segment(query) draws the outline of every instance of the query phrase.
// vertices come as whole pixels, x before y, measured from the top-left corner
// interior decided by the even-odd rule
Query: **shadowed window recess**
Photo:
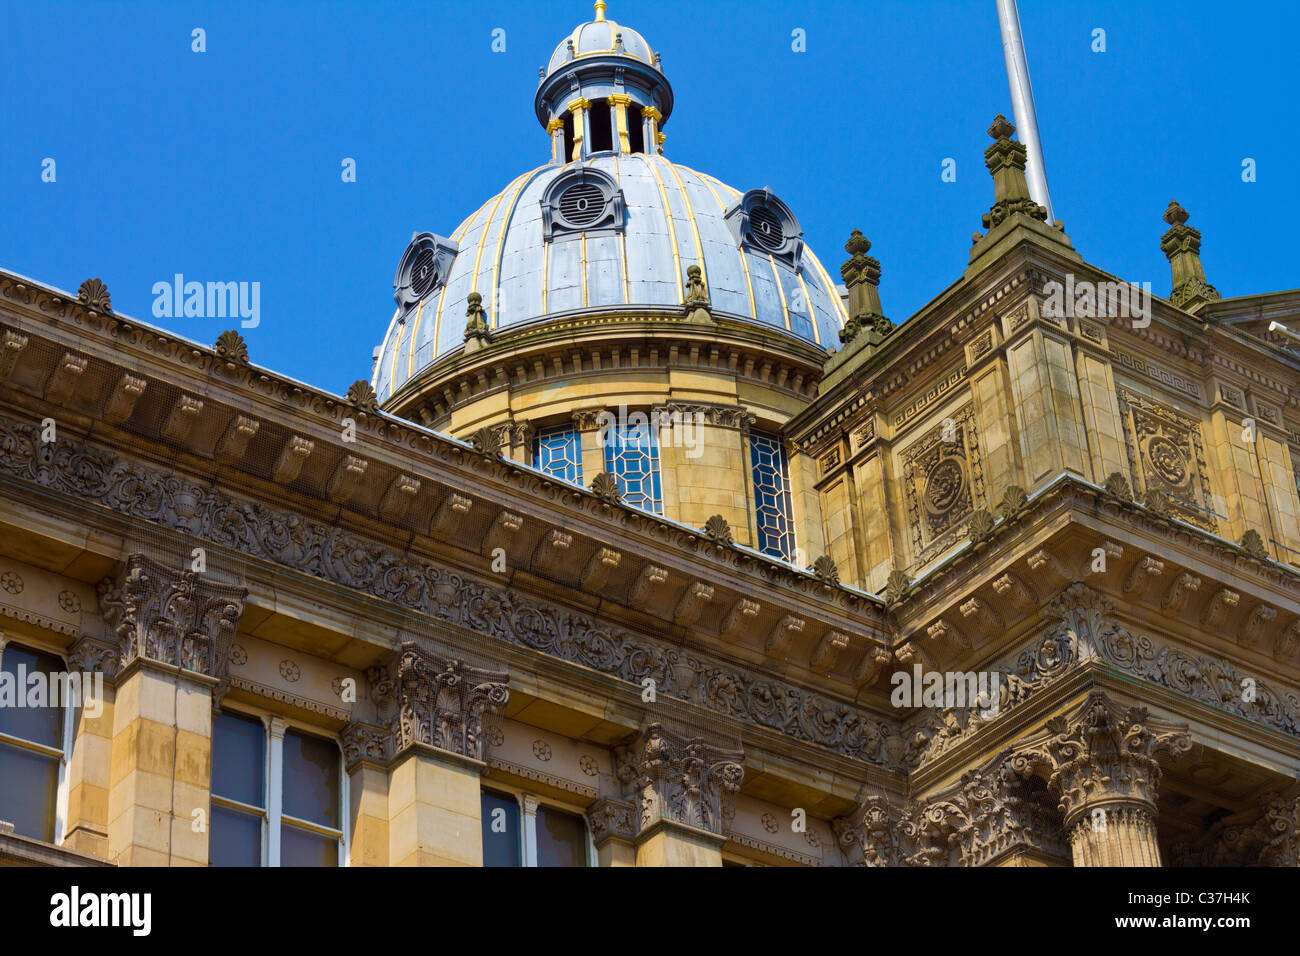
[[[67,743],[64,730],[72,723],[66,702],[60,697],[58,703],[45,706],[32,706],[33,677],[42,674],[48,688],[54,686],[51,677],[67,672],[62,660],[54,655],[15,644],[0,646],[0,679],[11,688],[14,700],[0,700],[0,819],[13,824],[16,834],[55,843],[59,836],[59,790],[66,768]],[[52,700],[48,692],[43,697],[47,703]]]

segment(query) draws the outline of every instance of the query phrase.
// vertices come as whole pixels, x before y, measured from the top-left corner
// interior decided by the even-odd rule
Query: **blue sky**
[[[0,147],[0,267],[73,291],[85,277],[103,277],[116,309],[210,344],[231,320],[152,318],[153,284],[179,274],[202,280],[261,282],[261,325],[244,331],[254,361],[337,393],[370,372],[370,356],[393,312],[392,274],[412,231],[447,233],[518,174],[547,160],[550,146],[531,109],[538,68],[574,26],[592,15],[586,2],[320,3],[19,3],[3,0],[0,75],[5,120]],[[639,30],[661,54],[677,98],[664,155],[743,189],[770,185],[797,213],[810,246],[836,275],[849,230],[861,227],[882,262],[884,311],[900,322],[960,276],[992,191],[981,157],[993,115],[1011,110],[993,0],[831,3],[609,1],[609,17]],[[1176,197],[1204,234],[1203,258],[1209,280],[1226,296],[1296,287],[1300,198],[1294,166],[1300,141],[1293,74],[1300,4],[1171,1],[1020,2],[1055,214],[1086,260],[1167,295],[1170,273],[1158,245],[1165,205]],[[357,182],[340,180],[344,156],[357,162]],[[956,158],[957,182],[941,182],[941,163]],[[206,53],[191,52],[193,28],[206,30]],[[506,30],[506,53],[491,52],[493,29]],[[790,49],[795,28],[806,31],[807,53]],[[1242,182],[1242,160],[1257,163],[1257,182]],[[56,182],[42,182],[42,160],[55,159]],[[1096,28],[1105,29],[1106,52],[1091,51]]]

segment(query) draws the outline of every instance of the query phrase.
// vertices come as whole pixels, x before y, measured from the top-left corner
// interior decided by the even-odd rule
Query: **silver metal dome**
[[[517,328],[562,313],[622,306],[679,310],[689,266],[700,264],[714,311],[784,331],[830,349],[838,346],[838,332],[847,318],[830,276],[801,240],[793,214],[767,191],[742,193],[710,177],[651,154],[598,153],[583,162],[547,165],[523,174],[466,220],[447,240],[424,234],[428,253],[405,255],[398,274],[399,308],[378,351],[373,383],[381,403],[436,360],[463,345],[467,295],[478,291],[493,331]],[[604,209],[575,211],[582,198],[609,199]],[[430,263],[438,274],[432,290],[420,297],[429,284]],[[417,276],[403,279],[403,269],[421,269]]]

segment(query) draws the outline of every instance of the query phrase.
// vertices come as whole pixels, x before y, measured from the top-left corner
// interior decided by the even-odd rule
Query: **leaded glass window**
[[[606,471],[616,478],[619,493],[623,502],[658,514],[662,514],[662,500],[658,444],[654,429],[647,424],[637,426],[613,425],[606,428],[605,449]]]
[[[540,431],[535,438],[534,451],[534,464],[539,470],[551,476],[580,486],[583,480],[580,443],[577,429],[569,424]]]
[[[795,552],[795,542],[788,474],[788,464],[782,443],[777,436],[751,431],[750,436],[751,465],[754,493],[758,551],[785,560],[791,560]]]

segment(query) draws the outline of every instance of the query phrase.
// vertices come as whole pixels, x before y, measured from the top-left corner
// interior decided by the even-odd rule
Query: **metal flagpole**
[[[1026,176],[1032,200],[1047,210],[1047,224],[1054,223],[1054,217],[1047,182],[1026,56],[1022,38],[1016,0],[996,0],[999,23],[1010,91],[1019,138],[1026,148],[1027,156]]]

